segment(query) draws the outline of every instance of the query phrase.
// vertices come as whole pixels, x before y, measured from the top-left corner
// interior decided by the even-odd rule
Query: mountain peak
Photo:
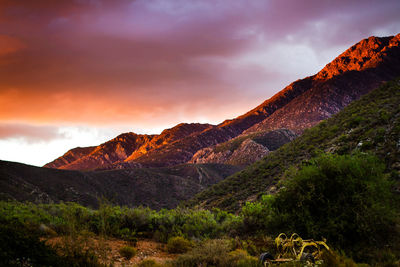
[[[285,128],[290,129],[298,133],[302,133],[304,129],[309,128],[321,121],[337,113],[351,102],[375,88],[384,82],[388,81],[400,75],[400,34],[395,36],[385,37],[377,37],[373,36],[363,40],[354,45],[341,54],[319,72],[315,75],[296,81],[288,86],[265,103],[281,96],[290,94],[295,96],[289,102],[269,116],[261,122],[256,124],[244,132],[247,133]]]
[[[315,79],[329,79],[348,71],[362,71],[367,69],[376,67],[380,63],[388,56],[387,51],[394,46],[399,46],[400,34],[395,36],[385,37],[378,37],[372,36],[359,42],[348,49],[328,64],[316,75]]]

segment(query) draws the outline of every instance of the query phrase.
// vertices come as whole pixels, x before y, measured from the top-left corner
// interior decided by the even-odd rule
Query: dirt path
[[[166,250],[165,244],[156,242],[152,240],[146,239],[139,240],[136,245],[137,253],[134,257],[129,260],[127,260],[119,255],[119,250],[121,247],[128,246],[128,242],[122,240],[116,239],[110,239],[104,240],[97,238],[90,238],[88,241],[91,247],[95,247],[96,252],[101,259],[101,251],[106,251],[107,263],[113,263],[115,267],[122,266],[133,266],[137,264],[146,259],[150,259],[155,261],[161,264],[176,258],[177,255],[169,254]],[[46,243],[55,246],[63,246],[64,242],[65,242],[62,237],[55,237],[46,240]]]

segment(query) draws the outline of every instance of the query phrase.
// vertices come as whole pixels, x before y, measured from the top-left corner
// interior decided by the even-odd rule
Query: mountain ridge
[[[306,129],[329,117],[338,112],[350,103],[385,82],[392,79],[400,74],[400,34],[388,37],[372,37],[362,40],[345,51],[316,74],[294,82],[287,86],[282,90],[253,109],[234,119],[227,120],[217,125],[206,125],[195,127],[185,134],[170,138],[158,139],[157,135],[140,135],[138,143],[130,142],[117,146],[107,142],[101,145],[111,144],[109,150],[103,146],[104,155],[90,157],[86,155],[71,162],[75,157],[63,158],[66,154],[52,162],[45,165],[45,167],[68,169],[101,169],[155,167],[172,166],[190,161],[195,153],[202,149],[226,142],[240,135],[286,128],[300,134]],[[182,127],[189,124],[180,124],[168,130]],[[160,143],[155,142],[156,138]],[[91,154],[95,153],[96,149]]]
[[[94,147],[94,149],[82,148],[78,151],[88,152],[73,161],[63,160],[77,149],[72,149],[62,156],[43,166],[49,168],[70,169],[74,170],[84,169],[88,170],[93,169],[112,168],[112,164],[118,164],[128,159],[133,159],[148,152],[148,150],[155,149],[160,146],[173,142],[180,138],[211,127],[213,125],[195,123],[189,124],[181,123],[172,128],[163,130],[162,134],[156,135],[142,135],[131,132],[121,134],[114,138],[98,146]],[[60,165],[59,163],[65,162],[68,164]]]
[[[350,103],[371,90],[376,88],[384,82],[391,80],[400,74],[400,34],[395,36],[378,38],[373,36],[362,40],[342,53],[315,75],[305,78],[309,83],[310,88],[306,90],[298,97],[261,122],[244,131],[246,133],[284,128],[290,129],[300,134],[306,129],[311,127],[322,120],[328,118],[342,109]]]

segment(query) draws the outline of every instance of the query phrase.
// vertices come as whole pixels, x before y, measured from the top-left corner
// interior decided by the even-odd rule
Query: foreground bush
[[[232,244],[229,240],[221,239],[212,239],[201,243],[188,252],[180,256],[173,262],[173,266],[182,267],[212,266],[219,267],[252,267],[252,266],[256,267],[260,266],[258,259],[247,254],[247,252],[243,250],[236,250],[232,251],[233,247]]]
[[[231,249],[229,242],[226,240],[210,240],[198,245],[191,250],[187,253],[182,255],[175,261],[174,265],[178,267],[186,267],[209,266],[229,266],[230,260],[229,253]]]
[[[100,264],[96,256],[82,251],[78,253],[65,255],[59,255],[54,248],[45,244],[46,243],[40,240],[39,232],[35,228],[31,228],[14,221],[8,221],[1,219],[0,222],[0,266],[47,266],[74,267],[83,266],[100,267],[105,265]]]
[[[343,156],[326,154],[311,160],[299,170],[293,170],[287,174],[287,180],[279,193],[274,197],[264,197],[262,203],[249,203],[244,209],[244,222],[260,228],[274,235],[280,232],[296,233],[305,238],[321,239],[325,237],[330,245],[343,250],[360,261],[374,261],[371,257],[370,248],[382,248],[386,246],[389,250],[391,244],[396,244],[395,240],[399,235],[396,229],[399,213],[398,199],[391,191],[391,183],[384,174],[385,166],[375,157],[367,154],[347,155]]]
[[[57,264],[59,266],[67,266],[66,261],[57,255],[53,249],[45,245],[45,243],[39,240],[39,236],[30,230],[14,222],[12,224],[2,221],[0,225],[0,262],[6,266],[49,266]]]
[[[184,253],[191,249],[192,245],[192,243],[188,240],[182,237],[178,236],[179,237],[174,237],[169,239],[167,245],[167,249],[169,253],[176,253],[181,254],[179,253]]]
[[[130,246],[123,246],[125,247],[121,247],[119,250],[120,255],[126,259],[127,260],[129,260],[137,254],[137,250],[134,248]]]
[[[165,267],[169,265],[161,265],[156,262],[156,261],[149,259],[142,261],[136,265],[134,266],[137,267],[160,267],[164,266]]]

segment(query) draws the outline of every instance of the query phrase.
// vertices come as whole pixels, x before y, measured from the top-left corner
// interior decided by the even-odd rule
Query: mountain
[[[99,199],[104,198],[111,200],[114,204],[130,206],[148,206],[154,209],[167,208],[175,208],[182,200],[187,200],[202,190],[239,170],[238,167],[218,164],[188,164],[165,168],[159,168],[100,171],[85,171],[61,170],[36,167],[14,162],[0,161],[0,199],[12,199],[20,201],[29,201],[37,203],[50,203],[62,201],[66,202],[71,201],[87,206],[97,207]]]
[[[338,112],[351,102],[385,82],[394,78],[400,74],[400,34],[394,36],[381,38],[373,37],[365,39],[354,45],[336,58],[315,75],[294,82],[272,97],[257,107],[243,115],[231,120],[227,120],[218,125],[186,124],[180,124],[173,128],[165,130],[161,135],[137,135],[133,133],[124,134],[93,149],[87,147],[80,157],[74,148],[61,157],[52,162],[45,165],[45,167],[65,169],[106,169],[171,166],[191,161],[195,153],[202,149],[214,146],[227,141],[240,135],[286,128],[300,134],[306,129],[329,117]],[[256,149],[260,154],[250,154],[242,160],[248,162],[253,157],[253,161],[266,153],[265,149],[247,140],[246,145]]]
[[[183,138],[197,132],[200,132],[213,126],[212,125],[195,123],[189,124],[182,123],[170,129],[165,130],[159,135],[140,135],[133,133],[125,133],[120,135],[115,138],[96,147],[80,148],[76,148],[69,151],[61,157],[45,165],[44,167],[52,168],[76,170],[109,169],[125,167],[124,161],[131,161],[145,154],[149,151],[154,150]],[[130,167],[142,167],[138,164],[129,164]]]
[[[354,45],[328,64],[319,72],[315,75],[293,83],[292,85],[297,85],[298,90],[305,91],[289,103],[275,112],[263,121],[253,126],[245,131],[246,133],[284,128],[287,128],[299,133],[338,112],[350,103],[371,90],[378,87],[383,82],[388,81],[400,75],[400,34],[395,36],[380,38],[376,37],[372,37],[365,39]],[[304,86],[308,89],[300,88]]]
[[[272,151],[293,140],[298,136],[295,133],[287,129],[278,129],[278,130],[259,132],[238,136],[226,142],[210,147],[202,149],[195,153],[195,154],[189,162],[192,163],[217,163],[244,166],[252,163],[260,159]]]
[[[61,157],[58,158],[50,163],[49,163],[44,166],[51,168],[64,168],[62,167],[70,164],[80,159],[93,152],[96,148],[95,146],[90,146],[92,147],[78,147],[70,150]]]
[[[341,112],[311,128],[304,131],[303,135],[273,152],[269,153],[266,157],[250,166],[201,192],[186,204],[190,206],[196,206],[204,208],[219,208],[233,211],[238,210],[244,202],[258,199],[263,194],[274,193],[279,189],[280,181],[285,178],[285,173],[293,167],[297,167],[305,161],[322,152],[343,154],[352,153],[357,151],[373,153],[385,161],[388,173],[398,181],[394,189],[400,192],[400,78],[385,84],[344,108]]]

